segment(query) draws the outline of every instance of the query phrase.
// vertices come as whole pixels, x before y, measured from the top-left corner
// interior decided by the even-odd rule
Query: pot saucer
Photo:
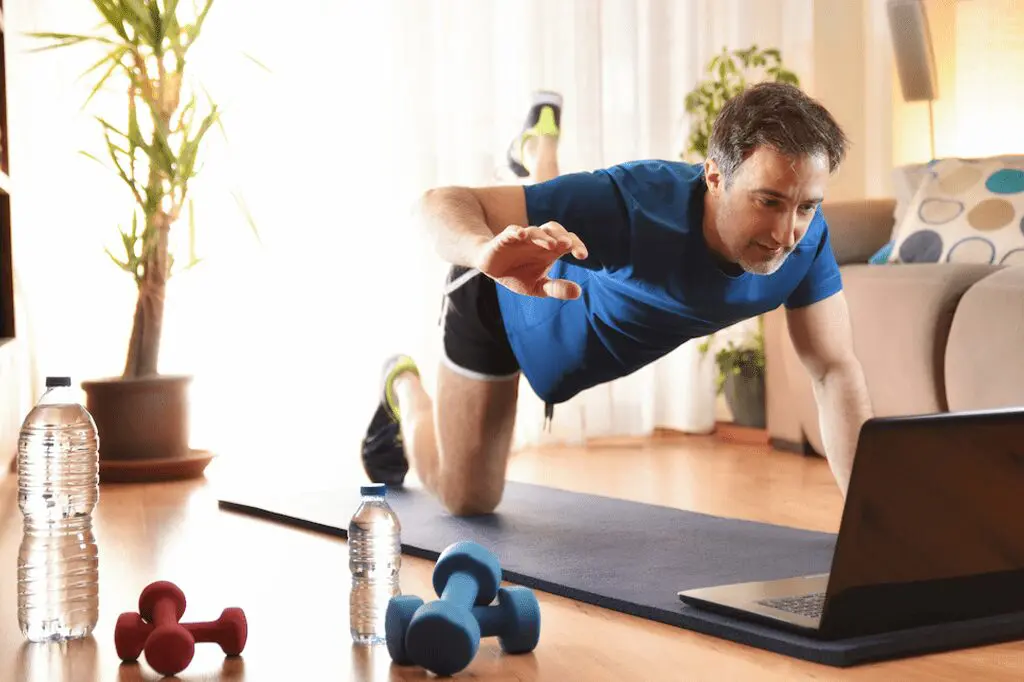
[[[216,455],[206,450],[190,450],[184,457],[147,459],[99,460],[100,483],[115,482],[131,483],[142,482],[169,481],[196,478],[202,475],[209,464]]]

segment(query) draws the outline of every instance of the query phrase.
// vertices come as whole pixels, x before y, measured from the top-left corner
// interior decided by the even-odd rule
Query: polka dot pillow
[[[947,158],[931,162],[927,176],[920,185],[898,227],[886,259],[890,263],[964,262],[1007,265],[1024,263],[1024,157],[994,157],[985,159]]]

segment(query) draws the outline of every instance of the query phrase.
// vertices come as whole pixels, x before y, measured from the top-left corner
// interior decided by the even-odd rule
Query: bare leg
[[[559,176],[558,153],[558,136],[542,135],[528,140],[524,146],[525,165],[531,173],[530,178],[533,182],[543,182]]]
[[[517,406],[519,377],[494,381],[469,378],[442,363],[439,367],[436,404],[427,394],[418,375],[408,371],[396,377],[393,384],[401,419],[402,439],[410,465],[427,491],[436,496],[451,513],[461,516],[490,513],[499,505],[503,494]],[[558,134],[542,134],[530,138],[524,148],[524,160],[532,182],[542,182],[559,176]]]
[[[456,515],[488,514],[496,508],[502,498],[513,431],[519,384],[518,377],[506,380],[486,381],[464,377],[443,364],[439,368],[436,407],[430,400],[417,374],[405,373],[396,378],[394,384],[400,409],[403,440],[410,463],[426,490],[435,495],[450,512]]]

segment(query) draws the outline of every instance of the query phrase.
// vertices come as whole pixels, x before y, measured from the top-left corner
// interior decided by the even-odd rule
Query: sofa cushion
[[[929,165],[929,174],[922,182],[896,229],[894,243],[888,258],[889,262],[912,263],[956,262],[994,264],[1024,263],[1024,156],[1007,156],[981,159],[946,158]]]
[[[960,302],[950,331],[945,361],[946,391],[950,410],[971,410],[1024,405],[1024,265],[1002,269],[981,280],[965,293]]]
[[[906,164],[894,168],[891,176],[893,192],[895,201],[894,212],[894,221],[897,226],[901,223],[923,181],[930,176],[930,168],[936,161],[931,162]]]
[[[845,294],[850,311],[855,351],[863,367],[874,414],[881,416],[934,413],[947,410],[945,383],[945,362],[947,337],[960,298],[972,285],[1000,268],[975,264],[912,264],[884,267],[861,264],[841,266]],[[791,343],[785,345],[783,363],[791,382],[801,382],[791,393],[793,408],[801,413],[801,425],[809,444],[819,453],[824,453],[816,407],[807,377]]]
[[[842,272],[852,322],[855,351],[864,369],[874,411],[880,416],[928,413],[947,410],[944,376],[947,337],[959,300],[972,285],[992,273],[994,267],[974,264],[921,264],[884,268],[862,265],[847,266]]]
[[[834,201],[826,200],[821,208],[823,216],[828,226],[833,253],[839,265],[864,262],[885,243],[890,240],[894,227],[893,212],[896,200],[889,198],[872,198],[860,200]]]

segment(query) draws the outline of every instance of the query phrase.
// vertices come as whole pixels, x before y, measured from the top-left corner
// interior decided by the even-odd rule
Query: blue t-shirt
[[[811,304],[841,290],[840,273],[830,246],[827,226],[818,208],[804,237],[779,269],[770,276],[728,272],[706,245],[702,228],[706,187],[702,165],[657,160],[631,162],[596,171],[567,174],[549,181],[524,187],[529,224],[537,226],[554,220],[579,236],[589,251],[587,259],[578,260],[568,254],[553,265],[548,277],[572,280],[581,286],[581,297],[570,301],[521,295],[497,285],[499,304],[510,344],[531,387],[542,400],[553,404],[563,402],[585,389],[630,374],[691,340],[784,305],[793,308]]]

